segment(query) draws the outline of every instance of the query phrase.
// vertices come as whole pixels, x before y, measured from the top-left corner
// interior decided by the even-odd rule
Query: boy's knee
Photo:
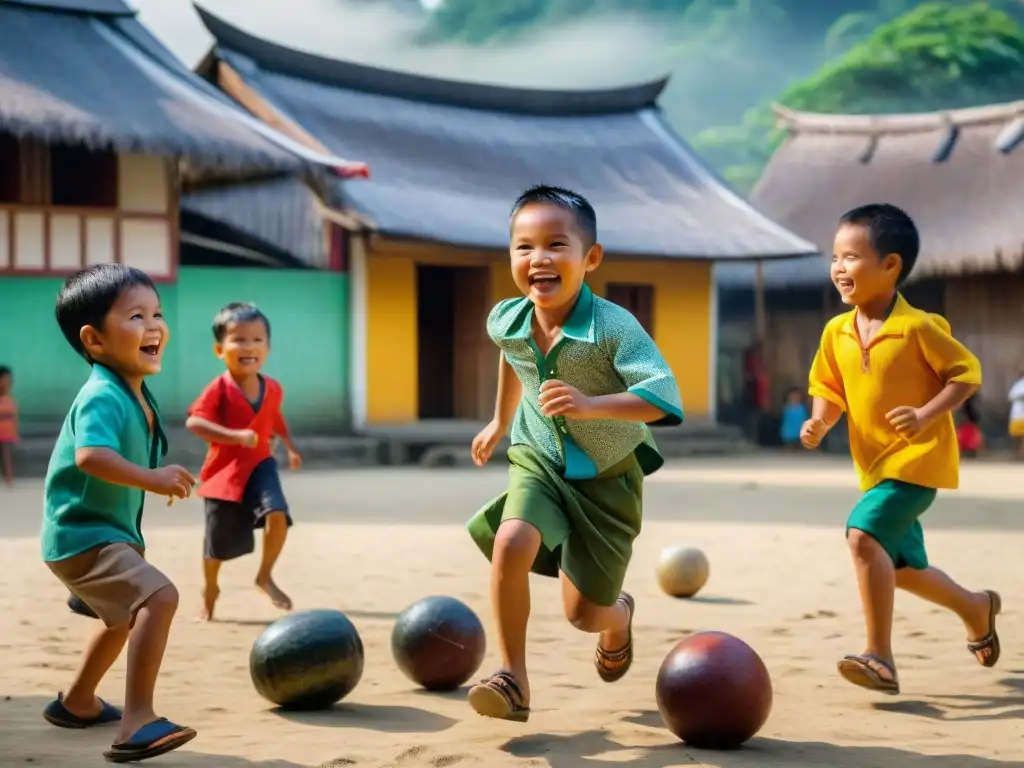
[[[567,597],[562,601],[566,618],[573,627],[583,632],[592,632],[597,628],[596,621],[600,608],[581,596],[577,595],[572,597]]]
[[[873,536],[859,529],[852,528],[847,531],[847,541],[848,547],[853,557],[860,560],[869,560],[875,558],[881,549],[881,545]]]
[[[177,588],[172,584],[168,584],[155,592],[144,602],[144,607],[155,614],[168,615],[172,615],[176,612],[179,602],[180,597]]]
[[[499,526],[495,539],[492,558],[492,562],[505,566],[510,565],[517,565],[529,569],[536,557],[541,545],[541,537],[539,531],[533,526],[521,520],[511,520],[503,523]]]

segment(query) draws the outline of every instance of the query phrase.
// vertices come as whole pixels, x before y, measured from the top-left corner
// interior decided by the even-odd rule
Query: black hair
[[[867,229],[872,246],[882,258],[893,252],[901,257],[901,270],[897,280],[897,286],[908,278],[916,263],[920,248],[920,237],[914,221],[905,211],[891,204],[882,203],[864,205],[851,209],[840,218],[840,224],[862,225]]]
[[[270,337],[271,329],[269,319],[254,304],[246,302],[233,302],[220,309],[213,321],[212,330],[215,341],[219,343],[223,342],[229,326],[235,323],[247,323],[261,320],[266,329],[268,341]]]
[[[80,339],[81,329],[86,326],[102,329],[104,320],[114,304],[123,293],[137,286],[148,287],[159,295],[155,284],[147,274],[139,269],[121,264],[110,263],[93,265],[79,271],[66,279],[56,301],[55,316],[62,333],[75,352],[91,365],[92,361]]]
[[[597,241],[597,229],[596,212],[590,203],[581,195],[565,188],[545,185],[534,185],[518,196],[513,205],[510,216],[510,224],[524,207],[531,204],[545,204],[558,206],[571,212],[581,233],[585,248],[589,250]]]
[[[0,365],[0,380],[6,376],[12,376],[12,369],[8,366],[4,365]]]

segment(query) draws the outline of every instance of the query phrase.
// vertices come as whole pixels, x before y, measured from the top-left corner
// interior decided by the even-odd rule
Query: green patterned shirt
[[[594,294],[585,284],[558,340],[545,357],[532,338],[533,304],[525,297],[501,301],[488,313],[487,332],[500,349],[522,384],[523,394],[511,430],[511,443],[529,445],[562,471],[565,479],[585,479],[594,477],[634,453],[645,475],[655,472],[664,462],[647,424],[607,419],[579,420],[559,416],[552,418],[542,416],[538,400],[542,381],[555,378],[592,397],[630,391],[666,413],[655,425],[677,425],[683,422],[682,402],[675,377],[651,337],[630,312]]]

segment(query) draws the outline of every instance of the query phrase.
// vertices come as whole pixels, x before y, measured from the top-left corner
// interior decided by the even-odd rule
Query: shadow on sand
[[[502,749],[515,757],[544,759],[552,768],[590,768],[601,764],[634,765],[646,768],[671,768],[688,765],[703,766],[711,763],[727,768],[762,768],[769,765],[784,768],[797,768],[801,766],[831,766],[835,768],[862,768],[866,766],[901,768],[1004,768],[1019,764],[966,755],[926,755],[890,747],[843,746],[816,742],[795,742],[764,738],[754,738],[741,749],[727,752],[706,752],[689,747],[681,743],[645,748],[626,747],[616,742],[604,730],[594,730],[574,735],[539,734],[514,738],[503,745]]]
[[[970,722],[1024,719],[1024,677],[1019,676],[1003,679],[998,683],[1008,691],[1002,695],[974,695],[962,694],[933,696],[928,700],[904,700],[892,702],[878,702],[872,705],[876,710],[921,717],[939,721],[956,722]],[[1013,675],[1024,675],[1024,671],[1014,670]]]
[[[373,705],[361,703],[342,703],[325,710],[308,712],[271,709],[272,713],[284,719],[306,725],[322,727],[356,728],[385,733],[437,733],[448,729],[456,724],[456,720],[421,708],[395,705]]]

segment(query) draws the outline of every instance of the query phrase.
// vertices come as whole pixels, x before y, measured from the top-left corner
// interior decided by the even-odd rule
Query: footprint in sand
[[[788,636],[792,633],[788,628],[782,627],[778,627],[771,629],[770,634],[777,636]]]

